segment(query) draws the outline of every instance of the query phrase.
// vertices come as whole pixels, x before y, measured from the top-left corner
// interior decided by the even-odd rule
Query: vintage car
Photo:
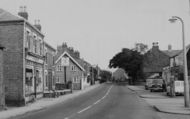
[[[152,83],[153,79],[149,78],[150,79],[146,79],[145,88],[147,90],[150,88]]]
[[[151,92],[156,91],[163,91],[163,79],[159,78],[158,79],[154,79],[153,78],[152,83],[149,89],[150,89]]]

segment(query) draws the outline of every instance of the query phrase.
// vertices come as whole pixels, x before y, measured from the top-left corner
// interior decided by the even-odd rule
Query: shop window
[[[27,86],[32,86],[34,84],[32,83],[33,81],[32,82],[33,77],[33,73],[32,69],[26,69],[26,75],[25,82]]]

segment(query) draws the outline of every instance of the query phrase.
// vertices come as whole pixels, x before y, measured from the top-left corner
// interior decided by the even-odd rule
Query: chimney
[[[153,47],[151,48],[155,49],[159,49],[158,42],[153,42],[152,45],[153,43]]]
[[[26,8],[27,10],[26,6],[20,6],[20,8],[18,14],[20,16],[27,20],[28,20],[28,14]]]
[[[79,51],[74,51],[74,54],[76,58],[80,58],[80,54]]]
[[[172,49],[172,45],[170,43],[168,46],[168,51],[171,51]]]
[[[57,51],[58,53],[62,51],[62,47],[61,46],[57,46]]]
[[[40,31],[41,31],[41,29],[40,20],[35,20],[34,26]]]

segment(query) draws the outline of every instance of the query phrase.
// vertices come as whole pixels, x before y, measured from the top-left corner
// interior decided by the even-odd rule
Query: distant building
[[[41,30],[41,26],[39,22],[34,25],[28,22],[28,14],[26,10],[26,7],[21,7],[19,12],[18,15],[20,16],[14,15],[2,9],[0,9],[0,29],[1,33],[0,38],[2,45],[6,47],[6,51],[4,53],[4,62],[3,66],[4,70],[5,88],[5,95],[6,103],[11,104],[23,105],[27,102],[34,100],[35,98],[39,98],[43,96],[43,91],[44,69],[44,36],[42,32],[39,30]]]
[[[124,81],[129,78],[127,74],[124,72],[126,71],[120,68],[119,68],[114,72],[113,72],[112,76],[114,79],[115,80],[120,81]]]
[[[55,75],[54,66],[54,57],[56,53],[56,49],[54,48],[46,42],[44,42],[45,46],[44,50],[45,48],[45,75],[44,79],[45,77],[44,84],[44,90],[49,90],[47,91],[52,90],[55,88],[54,85],[54,73]]]
[[[5,91],[4,88],[5,90],[4,86],[5,88],[4,84],[3,69],[3,61],[4,63],[3,56],[3,52],[4,48],[0,43],[0,110],[3,109],[4,109],[5,105]]]
[[[139,52],[141,54],[145,54],[147,52],[148,48],[148,46],[142,43],[136,43],[134,48],[132,50]]]
[[[145,75],[145,77],[151,76],[151,75],[155,74],[159,74],[161,77],[162,73],[163,68],[169,65],[169,60],[170,60],[168,55],[163,52],[164,51],[159,50],[158,42],[154,42],[152,47],[148,52],[144,54],[143,65],[143,71]]]

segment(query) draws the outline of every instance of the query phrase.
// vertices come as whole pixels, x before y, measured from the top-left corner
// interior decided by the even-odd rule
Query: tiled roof
[[[11,13],[4,10],[0,8],[0,21],[13,21],[24,20],[24,19],[18,16],[11,14]]]
[[[180,50],[163,50],[165,51],[161,51],[163,52],[170,57],[172,57],[177,55],[182,51]]]
[[[182,52],[184,51],[182,50],[164,50],[163,52],[170,57],[173,57],[178,55]],[[187,52],[188,52],[190,48],[190,44],[186,46]]]

